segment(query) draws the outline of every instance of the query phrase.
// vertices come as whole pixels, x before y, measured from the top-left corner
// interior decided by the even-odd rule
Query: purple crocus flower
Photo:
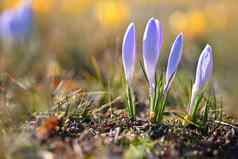
[[[122,47],[122,58],[125,75],[127,81],[129,85],[131,85],[133,76],[136,59],[136,32],[134,23],[131,23],[128,27],[126,32],[124,36]]]
[[[159,26],[159,40],[160,38],[159,43],[159,48],[161,49],[162,48],[163,40],[163,30],[162,25],[159,25],[159,21],[156,19],[157,22]]]
[[[166,77],[165,82],[164,93],[167,93],[169,91],[173,78],[175,75],[176,71],[181,59],[183,51],[183,42],[184,40],[183,35],[181,32],[176,38],[172,46],[169,57],[167,66]]]
[[[157,19],[151,18],[148,22],[145,29],[143,40],[143,55],[145,71],[149,81],[150,93],[152,93],[155,87],[155,83],[156,69],[159,58],[160,53],[160,49],[162,45],[162,35],[159,22]]]
[[[19,41],[17,40],[22,40],[30,36],[32,29],[33,14],[32,7],[32,3],[30,0],[26,0],[24,1],[23,1],[20,7],[16,9],[7,10],[0,15],[0,38],[6,39],[9,40],[14,40]]]
[[[196,76],[195,82],[192,89],[192,94],[190,106],[189,110],[189,114],[192,114],[194,105],[195,103],[196,98],[199,93],[204,87],[209,80],[211,79],[213,71],[213,56],[212,49],[210,45],[206,45],[206,46],[202,52],[199,58],[197,67]]]

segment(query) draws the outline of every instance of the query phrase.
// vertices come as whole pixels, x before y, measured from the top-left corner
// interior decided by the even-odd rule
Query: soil
[[[210,119],[202,129],[191,126],[184,126],[181,120],[175,117],[170,117],[164,119],[163,124],[152,124],[143,118],[132,121],[128,119],[126,113],[121,109],[113,111],[108,111],[100,112],[98,116],[87,115],[83,117],[79,117],[74,115],[65,117],[54,114],[49,117],[43,119],[39,118],[32,121],[34,133],[33,138],[38,140],[41,146],[45,151],[49,152],[56,158],[60,156],[67,159],[74,158],[146,158],[151,159],[162,158],[166,159],[187,158],[226,158],[235,159],[238,155],[238,130],[236,126],[227,123],[217,122],[213,119]]]

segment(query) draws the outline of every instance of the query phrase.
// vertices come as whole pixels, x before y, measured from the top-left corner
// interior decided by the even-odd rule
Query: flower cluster
[[[157,66],[159,59],[162,45],[163,41],[163,34],[161,25],[159,21],[154,18],[150,18],[146,26],[143,38],[143,61],[142,68],[149,85],[150,109],[149,118],[151,122],[158,122],[162,120],[162,115],[165,108],[166,99],[180,62],[182,57],[183,52],[184,38],[183,33],[178,34],[171,48],[168,60],[166,74],[164,79],[162,73],[160,77],[161,78],[157,78]],[[131,119],[135,119],[135,108],[134,99],[132,91],[133,75],[135,69],[136,59],[136,33],[135,24],[131,23],[128,27],[124,37],[122,48],[122,58],[125,75],[128,85],[127,102],[128,100],[128,114]],[[190,115],[194,114],[195,101],[197,97],[205,85],[212,75],[213,59],[211,46],[207,45],[203,51],[199,59],[195,83],[193,87],[190,107],[188,113]]]

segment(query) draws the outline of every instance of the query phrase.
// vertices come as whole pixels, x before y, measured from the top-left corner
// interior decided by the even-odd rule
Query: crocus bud
[[[167,93],[169,91],[173,78],[175,75],[179,64],[183,53],[183,42],[184,40],[183,35],[181,32],[176,38],[172,46],[168,60],[166,75],[164,91],[164,93]]]
[[[159,58],[161,45],[162,45],[162,35],[159,22],[157,19],[151,18],[148,22],[146,26],[143,38],[143,57],[145,70],[149,81],[150,91],[151,93],[153,89],[154,91],[155,85],[155,81],[156,69]]]
[[[136,32],[134,23],[131,23],[128,27],[126,32],[124,36],[122,47],[122,58],[125,75],[127,81],[129,85],[131,84],[133,76],[136,59]]]
[[[213,56],[212,49],[210,45],[206,45],[206,46],[202,52],[199,58],[197,67],[195,83],[193,84],[191,100],[189,111],[190,116],[192,114],[195,103],[196,98],[199,93],[204,87],[209,80],[211,79],[213,71]]]
[[[14,9],[8,10],[2,13],[2,15],[0,15],[0,37],[4,39],[11,40],[20,40],[24,39],[30,35],[32,31],[32,21],[33,17],[32,4],[30,0],[26,0],[22,2],[22,4],[16,9]]]
[[[159,39],[160,39],[159,42],[159,49],[163,48],[162,47],[163,41],[163,29],[161,25],[159,25]],[[156,18],[157,23],[159,24],[159,22]]]

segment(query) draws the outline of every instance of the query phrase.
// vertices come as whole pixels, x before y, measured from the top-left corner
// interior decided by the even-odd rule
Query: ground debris
[[[235,158],[238,154],[238,130],[234,127],[218,123],[211,120],[208,122],[203,130],[197,128],[193,126],[184,127],[181,122],[176,119],[168,121],[163,124],[152,124],[147,121],[142,119],[133,121],[129,120],[124,112],[112,116],[106,113],[105,113],[104,118],[96,119],[91,116],[91,120],[79,119],[69,116],[69,118],[60,120],[55,117],[50,117],[43,122],[41,126],[36,129],[36,136],[41,140],[47,140],[47,142],[42,143],[42,146],[51,145],[46,149],[55,156],[64,156],[66,159],[70,153],[75,158],[85,158],[90,157],[97,158],[98,153],[106,158],[122,158],[131,153],[135,153],[139,156],[141,155],[145,158],[164,158],[168,159],[185,157],[190,158]]]

